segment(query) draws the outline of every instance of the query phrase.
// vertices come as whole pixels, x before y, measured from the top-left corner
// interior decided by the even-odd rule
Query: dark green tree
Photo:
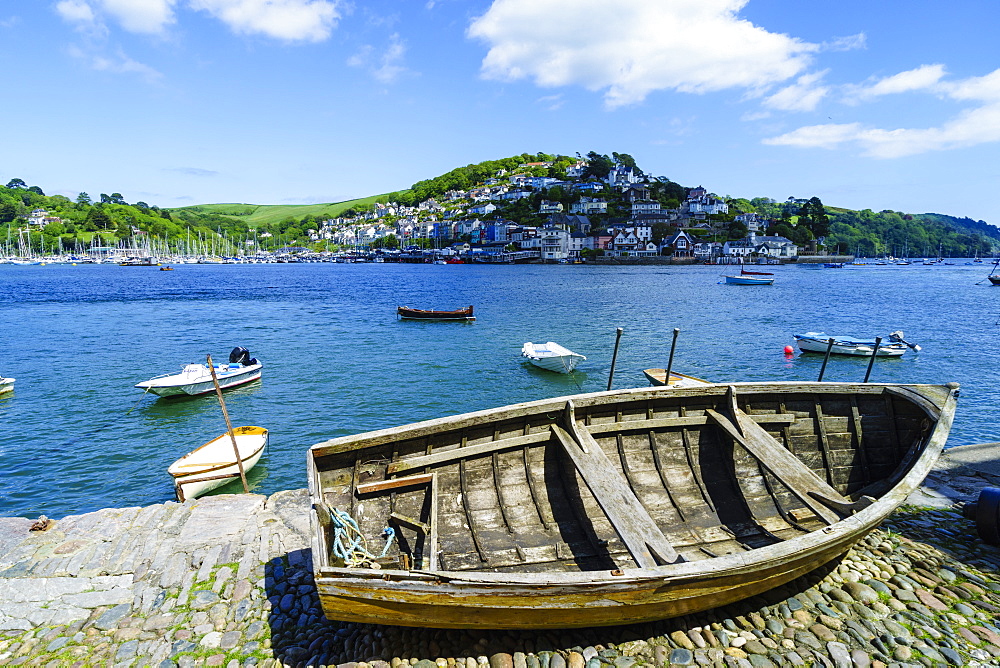
[[[92,200],[88,193],[84,192],[80,192],[76,198],[76,202],[81,208],[85,205],[92,205]]]
[[[591,150],[586,157],[588,163],[582,174],[583,179],[591,178],[606,179],[614,165],[613,161],[608,156],[599,154]]]
[[[11,189],[26,189],[27,187],[26,183],[22,179],[18,178],[13,178],[7,183],[6,188]]]
[[[728,226],[728,239],[733,240],[738,240],[746,237],[749,231],[746,225],[741,222],[733,220]]]
[[[4,199],[0,199],[0,223],[11,223],[17,216],[17,208],[14,203]]]
[[[829,232],[829,218],[821,201],[818,197],[812,197],[803,205],[799,212],[799,225],[805,225],[812,233],[814,237],[825,237]]]
[[[612,155],[613,159],[616,163],[632,170],[637,174],[642,174],[642,170],[637,166],[636,162],[632,156],[628,154],[613,152]]]

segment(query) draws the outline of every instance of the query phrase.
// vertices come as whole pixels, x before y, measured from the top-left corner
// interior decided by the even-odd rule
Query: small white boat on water
[[[168,469],[168,473],[173,477],[178,501],[195,498],[240,477],[240,472],[233,445],[234,437],[245,474],[256,465],[263,453],[268,441],[268,429],[256,426],[243,426],[234,428],[232,438],[228,431],[189,453],[172,464]]]
[[[532,364],[543,369],[559,373],[571,373],[580,362],[586,360],[585,356],[574,352],[552,341],[543,344],[527,342],[522,346],[522,356],[526,357]]]
[[[748,271],[741,267],[740,275],[724,275],[725,283],[729,284],[744,285],[772,285],[775,279],[773,273],[769,272],[753,271]]]
[[[871,357],[875,348],[875,340],[841,336],[832,336],[817,331],[793,335],[801,351],[826,354],[831,338],[835,341],[830,349],[831,354],[860,356]],[[919,351],[919,346],[905,342],[902,337],[902,332],[893,332],[889,337],[881,342],[878,348],[876,357],[899,357],[911,348]]]
[[[135,385],[136,388],[152,392],[162,397],[182,395],[201,395],[215,390],[211,371],[205,363],[193,363],[185,365],[180,373],[161,375]],[[261,379],[262,365],[256,358],[251,358],[246,348],[236,347],[230,354],[228,363],[213,365],[220,388],[227,389]]]
[[[10,378],[0,377],[0,395],[13,391],[13,387],[15,380],[14,378]]]

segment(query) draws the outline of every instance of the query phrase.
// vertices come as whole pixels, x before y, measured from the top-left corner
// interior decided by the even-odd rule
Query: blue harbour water
[[[514,266],[367,264],[178,265],[174,271],[107,265],[0,266],[0,375],[17,378],[14,393],[0,397],[0,516],[57,517],[105,508],[154,504],[174,499],[168,464],[226,430],[215,395],[170,400],[143,393],[132,385],[207,357],[224,362],[233,346],[243,346],[264,363],[263,380],[224,394],[233,424],[267,426],[271,436],[269,449],[249,478],[255,491],[266,494],[305,486],[306,449],[328,438],[524,401],[606,389],[617,327],[623,328],[613,387],[645,387],[642,368],[666,366],[674,327],[681,329],[673,369],[715,381],[816,380],[823,356],[782,353],[796,332],[813,331],[871,337],[900,329],[924,350],[874,363],[872,382],[959,382],[963,388],[949,446],[997,440],[1000,289],[984,280],[992,266],[957,260],[951,265],[869,266],[832,269],[780,266],[772,287],[721,285],[724,268],[705,266],[656,267],[560,265]],[[571,376],[531,368],[519,355],[524,341],[556,341],[588,358]],[[396,305],[451,310],[474,304],[475,323],[399,321]],[[862,381],[867,359],[832,358],[824,380]],[[239,482],[220,491],[239,491]]]

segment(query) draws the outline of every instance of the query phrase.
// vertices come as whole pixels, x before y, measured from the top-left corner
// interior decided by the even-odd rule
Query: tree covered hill
[[[298,205],[211,204],[165,209],[143,202],[127,203],[119,193],[101,194],[96,200],[82,192],[73,200],[60,195],[46,196],[40,186],[30,186],[16,178],[0,189],[0,255],[17,253],[26,243],[36,252],[81,251],[93,245],[136,245],[140,241],[159,240],[161,247],[178,247],[181,240],[215,238],[228,253],[254,238],[254,248],[271,249],[286,245],[310,246],[309,233],[328,219],[368,224],[377,205],[395,204],[415,210],[430,200],[448,200],[449,220],[501,218],[524,225],[543,225],[547,217],[537,213],[541,200],[563,203],[566,209],[581,197],[571,185],[588,182],[602,186],[586,195],[608,200],[608,214],[590,217],[593,227],[629,219],[630,205],[619,189],[608,187],[604,181],[612,170],[624,167],[638,175],[649,196],[665,209],[679,208],[690,188],[666,178],[644,173],[629,154],[602,155],[593,151],[573,157],[554,154],[524,154],[467,165],[416,183],[406,190],[337,203]],[[781,234],[804,246],[819,236],[830,252],[867,256],[890,255],[905,256],[988,256],[1000,250],[1000,228],[985,222],[935,213],[911,214],[892,211],[850,210],[822,204],[818,198],[777,201],[766,197],[728,198],[728,215],[709,216],[716,227],[715,238],[740,238],[747,230],[735,217],[742,213],[755,213],[764,220],[767,233]],[[506,183],[513,174],[559,181],[525,199],[499,203],[497,212],[479,217],[465,211],[472,201],[454,201],[456,194],[493,184]]]

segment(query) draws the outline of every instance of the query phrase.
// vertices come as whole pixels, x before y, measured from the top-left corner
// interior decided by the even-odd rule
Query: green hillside
[[[252,227],[275,224],[289,218],[302,220],[309,216],[319,219],[336,218],[349,209],[367,208],[379,201],[388,202],[395,193],[367,197],[343,202],[299,205],[263,205],[226,203],[197,205],[167,209],[172,214],[177,214],[183,217],[186,212],[200,216],[207,215],[215,215],[242,221]]]

